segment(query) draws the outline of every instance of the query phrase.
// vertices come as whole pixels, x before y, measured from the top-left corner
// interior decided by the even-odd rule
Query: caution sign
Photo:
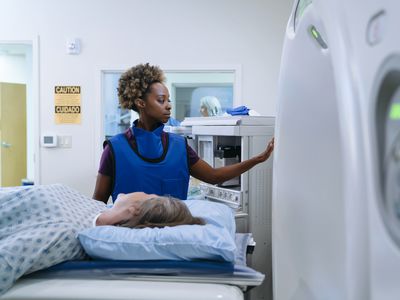
[[[81,86],[55,86],[55,97],[54,95],[55,103],[55,123],[58,124],[70,123],[73,124],[81,124]]]

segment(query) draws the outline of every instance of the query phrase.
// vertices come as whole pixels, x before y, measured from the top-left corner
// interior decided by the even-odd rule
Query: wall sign
[[[70,123],[73,124],[81,124],[81,86],[55,86],[55,93],[54,97],[55,103],[55,123],[58,124]]]

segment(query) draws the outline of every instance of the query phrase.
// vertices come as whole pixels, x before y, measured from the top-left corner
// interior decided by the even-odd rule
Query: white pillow
[[[204,218],[206,225],[183,225],[171,227],[134,229],[112,226],[99,226],[85,230],[79,233],[78,237],[87,254],[96,259],[127,260],[194,260],[203,259],[233,262],[235,258],[235,228],[234,215],[232,209],[223,204],[201,200],[186,200],[185,202],[193,215]]]

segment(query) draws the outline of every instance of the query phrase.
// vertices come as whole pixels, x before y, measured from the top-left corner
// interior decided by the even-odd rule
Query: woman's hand
[[[269,158],[273,151],[274,147],[274,138],[272,138],[267,147],[265,151],[260,154],[242,162],[218,168],[212,168],[208,163],[201,159],[196,163],[192,166],[190,172],[192,176],[200,180],[211,184],[215,184],[223,182],[231,179],[238,176],[247,171],[256,165],[265,161]]]
[[[256,157],[258,163],[261,163],[265,161],[269,158],[272,153],[274,149],[274,138],[272,138],[270,142],[269,142],[265,151],[260,154]]]

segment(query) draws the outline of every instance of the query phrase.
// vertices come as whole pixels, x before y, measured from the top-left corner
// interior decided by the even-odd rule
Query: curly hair
[[[157,66],[151,66],[149,63],[137,65],[129,69],[121,75],[119,80],[118,93],[119,102],[122,108],[131,109],[137,112],[139,112],[134,102],[137,99],[141,99],[145,100],[145,95],[150,92],[150,86],[154,83],[158,82],[160,83],[164,83],[166,79],[163,71]]]

